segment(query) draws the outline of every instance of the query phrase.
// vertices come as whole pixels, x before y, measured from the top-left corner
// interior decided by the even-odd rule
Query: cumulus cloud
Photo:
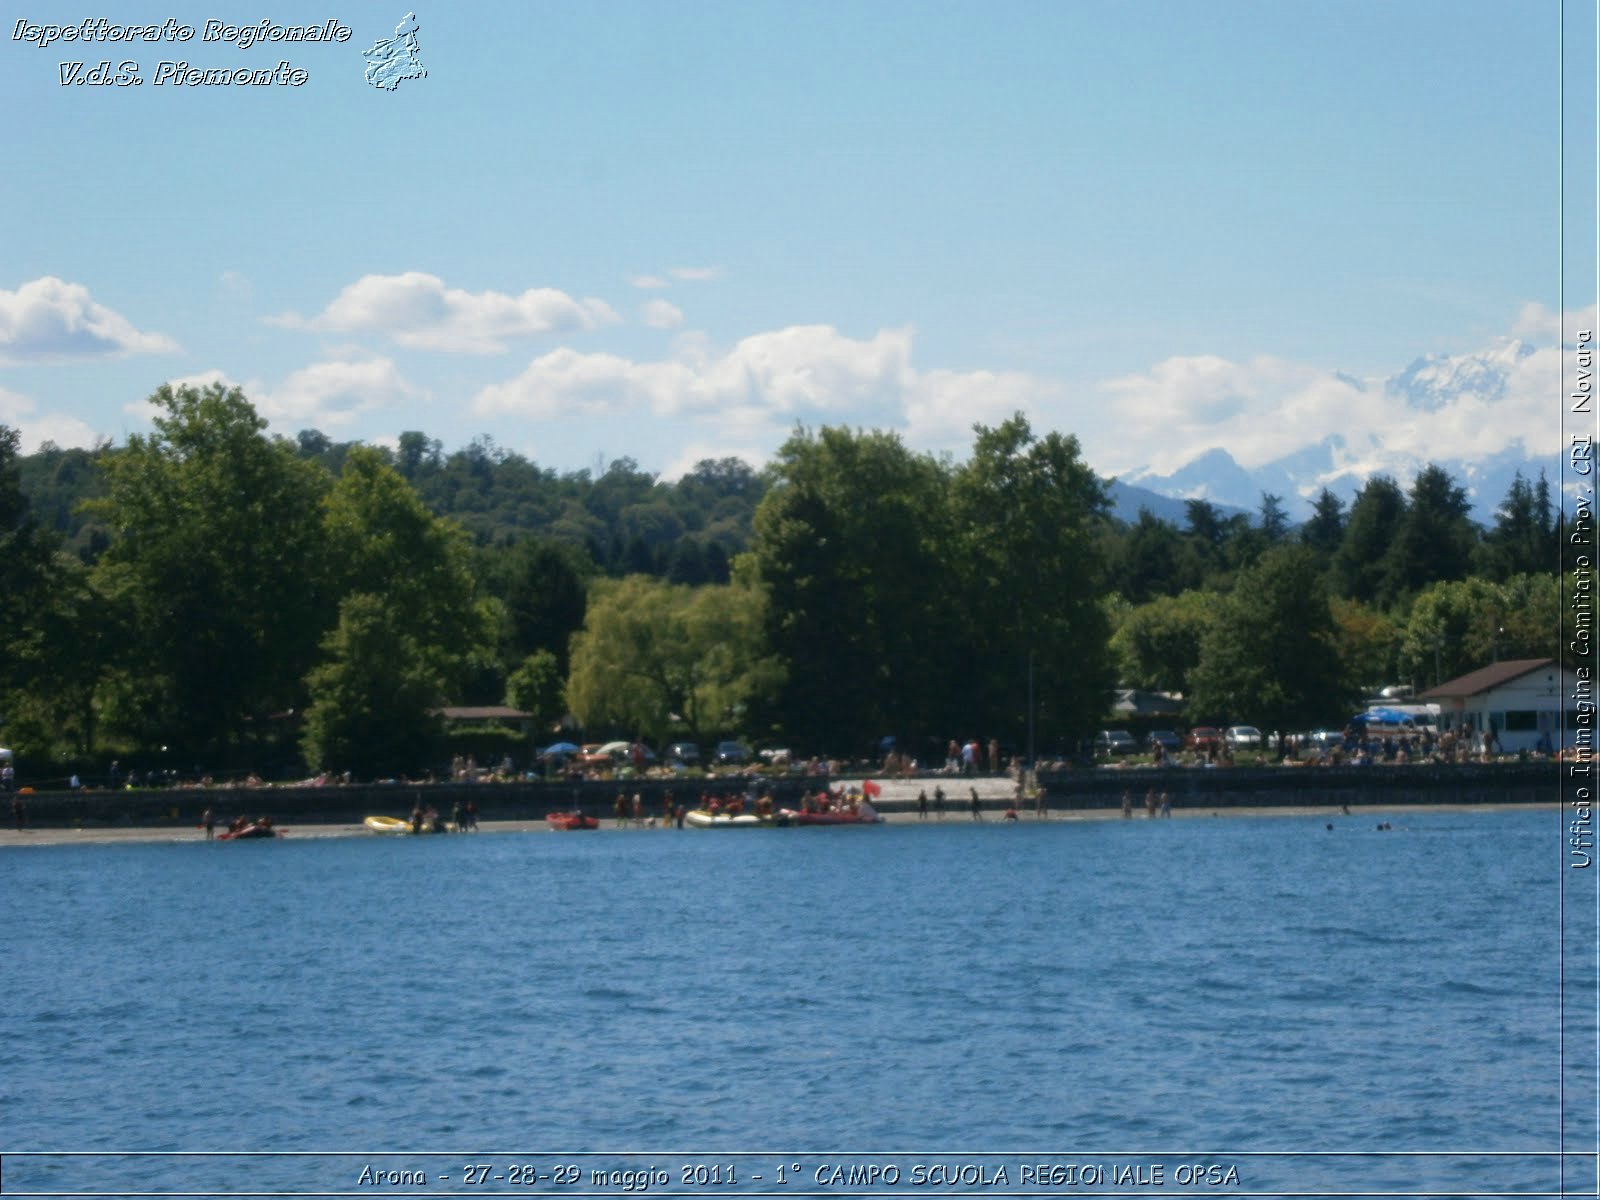
[[[1597,327],[1597,304],[1591,304],[1586,307],[1566,310],[1558,315],[1541,303],[1529,302],[1521,308],[1511,330],[1511,336],[1518,339],[1554,344],[1559,336],[1566,336],[1570,345],[1574,333],[1579,330],[1595,331]]]
[[[241,388],[259,414],[282,434],[310,427],[325,429],[349,425],[361,414],[383,408],[397,401],[425,397],[427,393],[407,382],[390,359],[380,357],[358,360],[324,361],[293,371],[276,387],[256,378],[241,382],[216,369],[168,380],[173,387],[190,386],[202,388],[215,384]],[[146,421],[157,413],[146,400],[125,406],[128,412]]]
[[[640,317],[647,326],[658,329],[667,329],[679,327],[684,322],[684,315],[678,307],[663,299],[656,299],[644,304]]]
[[[292,313],[268,319],[270,323],[289,328],[350,333],[378,333],[405,347],[460,353],[486,354],[504,352],[510,339],[587,330],[620,319],[611,306],[598,299],[578,299],[551,288],[530,289],[517,296],[494,291],[474,292],[448,287],[440,277],[418,271],[395,275],[368,275],[347,286],[317,317],[304,318]]]
[[[707,282],[719,280],[725,277],[726,271],[722,266],[686,267],[675,267],[669,272],[674,278],[688,282]]]
[[[350,424],[358,414],[382,408],[399,400],[419,398],[426,394],[406,381],[389,358],[376,358],[363,361],[334,361],[317,363],[291,373],[279,386],[258,391],[252,398],[261,414],[275,424],[292,424],[297,427],[337,427]]]
[[[517,378],[481,390],[473,405],[478,413],[516,412],[538,416],[642,409],[660,417],[751,408],[786,419],[847,412],[855,419],[888,414],[908,380],[911,331],[881,331],[869,340],[852,339],[827,326],[796,326],[746,337],[725,353],[715,353],[699,338],[682,338],[672,359],[640,362],[609,354],[583,354],[565,347],[535,359]]]
[[[797,422],[845,423],[899,430],[913,446],[938,450],[966,448],[974,422],[993,424],[1019,410],[1034,410],[1060,393],[1055,384],[1021,372],[922,370],[913,365],[913,333],[909,328],[881,330],[870,338],[852,338],[827,325],[804,325],[755,334],[719,351],[698,333],[680,336],[670,357],[645,362],[605,353],[582,354],[565,347],[537,358],[517,377],[481,390],[473,401],[478,415],[512,413],[541,418],[632,413],[660,418],[685,418],[715,424],[721,444],[735,446],[774,445]]]
[[[0,290],[0,364],[50,363],[179,351],[178,343],[165,335],[138,331],[125,317],[93,300],[87,288],[49,275],[22,285],[15,291]]]
[[[101,440],[100,436],[79,418],[59,413],[38,413],[36,402],[30,397],[0,387],[0,423],[16,429],[20,435],[21,453],[28,454],[36,452],[46,441],[62,448],[91,448]]]

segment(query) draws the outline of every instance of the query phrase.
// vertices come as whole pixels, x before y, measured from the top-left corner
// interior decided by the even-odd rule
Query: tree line
[[[1183,693],[1190,716],[1288,729],[1338,719],[1364,687],[1389,682],[1428,684],[1498,658],[1557,654],[1560,517],[1545,481],[1516,481],[1488,529],[1473,524],[1464,488],[1432,466],[1408,487],[1374,476],[1347,505],[1325,490],[1308,522],[1294,529],[1272,495],[1251,515],[1190,501],[1182,527],[1144,512],[1131,524],[1110,517],[1106,488],[1069,434],[1035,432],[1021,416],[976,432],[965,461],[915,452],[886,431],[799,427],[761,473],[736,460],[708,461],[669,484],[620,459],[603,471],[557,474],[482,438],[447,456],[438,442],[409,431],[391,448],[334,442],[315,430],[276,438],[238,389],[161,387],[152,432],[115,447],[19,455],[17,432],[0,425],[0,548],[10,585],[0,595],[8,668],[0,689],[0,736],[21,751],[73,760],[162,749],[180,763],[337,770],[365,777],[427,768],[438,754],[438,706],[510,702],[550,729],[570,713],[589,731],[663,741],[737,735],[787,743],[804,752],[867,754],[887,735],[916,748],[981,734],[1020,749],[1033,730],[1041,749],[1068,747],[1103,722],[1117,684]]]

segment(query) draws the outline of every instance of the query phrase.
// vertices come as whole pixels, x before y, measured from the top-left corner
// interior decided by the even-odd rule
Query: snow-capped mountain
[[[1432,463],[1443,467],[1468,492],[1477,521],[1491,523],[1517,472],[1532,481],[1543,471],[1553,485],[1559,481],[1559,385],[1551,354],[1516,340],[1507,340],[1489,349],[1471,354],[1422,356],[1387,379],[1361,380],[1342,374],[1329,376],[1330,383],[1351,400],[1349,419],[1341,422],[1337,413],[1322,418],[1341,424],[1333,431],[1308,430],[1302,447],[1248,468],[1241,465],[1226,444],[1203,447],[1180,468],[1161,475],[1149,469],[1124,472],[1121,482],[1180,500],[1195,497],[1256,512],[1263,493],[1276,494],[1293,521],[1304,519],[1324,486],[1348,502],[1369,477],[1385,472],[1406,488],[1419,470]]]

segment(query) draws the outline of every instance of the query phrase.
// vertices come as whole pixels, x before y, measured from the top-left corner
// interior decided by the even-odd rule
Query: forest
[[[799,427],[762,471],[735,459],[705,460],[677,481],[660,480],[629,459],[561,474],[482,438],[453,451],[417,431],[386,447],[334,441],[315,429],[276,437],[239,389],[159,388],[153,429],[118,446],[21,452],[18,432],[0,424],[0,621],[8,633],[0,695],[0,740],[27,760],[90,771],[112,759],[211,774],[343,772],[362,779],[425,771],[450,757],[438,707],[506,704],[535,715],[533,740],[711,740],[730,735],[807,754],[865,757],[889,734],[915,748],[978,735],[1021,749],[1032,717],[1040,750],[1068,751],[1105,722],[1116,687],[1181,693],[1187,719],[1291,730],[1340,720],[1365,691],[1395,682],[1422,688],[1498,659],[1559,655],[1561,514],[1548,481],[1517,479],[1486,527],[1474,523],[1465,487],[1434,465],[1408,483],[1374,475],[1348,503],[1325,489],[1306,523],[1292,526],[1277,495],[1248,515],[1189,500],[1181,526],[1144,512],[1131,524],[1111,517],[1106,490],[1070,434],[1034,431],[1020,414],[994,428],[976,426],[966,459],[915,452],[890,431]]]

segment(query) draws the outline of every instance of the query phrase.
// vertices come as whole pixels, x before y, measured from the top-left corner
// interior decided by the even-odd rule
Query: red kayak
[[[282,837],[282,832],[274,828],[270,819],[263,818],[254,822],[246,824],[236,829],[231,829],[217,835],[217,840],[238,840]]]
[[[557,812],[547,814],[546,819],[553,829],[562,830],[595,830],[600,828],[600,823],[598,819],[578,812]]]

